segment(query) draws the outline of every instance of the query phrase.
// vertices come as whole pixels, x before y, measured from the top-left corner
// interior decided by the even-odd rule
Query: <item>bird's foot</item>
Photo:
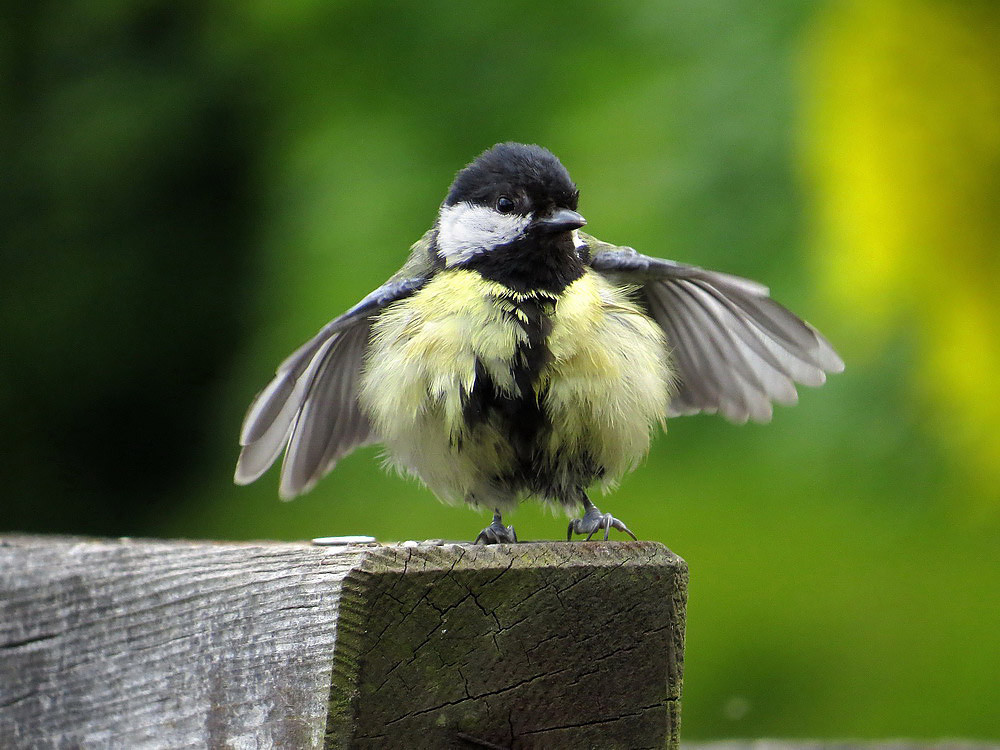
[[[500,510],[495,510],[492,523],[481,531],[475,540],[475,544],[517,543],[517,537],[513,526],[504,526],[502,520]]]
[[[585,512],[582,518],[572,520],[568,526],[567,541],[571,541],[574,534],[587,534],[586,541],[590,540],[599,530],[604,529],[603,540],[608,540],[611,527],[629,535],[634,540],[638,540],[632,531],[621,521],[608,513],[602,513],[588,498],[584,503]]]

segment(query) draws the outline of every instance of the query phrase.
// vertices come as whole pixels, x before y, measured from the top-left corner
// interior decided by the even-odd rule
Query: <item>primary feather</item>
[[[591,253],[591,266],[620,283],[638,284],[648,310],[666,334],[677,372],[678,387],[671,404],[669,416],[718,411],[732,422],[769,421],[772,415],[771,402],[790,404],[797,400],[794,382],[815,387],[825,382],[825,373],[843,371],[843,362],[823,336],[815,329],[769,297],[768,289],[755,281],[642,255],[630,248],[613,246],[581,233]]]
[[[244,420],[240,438],[241,450],[234,477],[236,484],[249,484],[261,476],[285,450],[280,487],[280,496],[287,500],[309,490],[324,475],[334,468],[338,460],[360,446],[375,441],[368,418],[357,402],[358,386],[373,317],[391,303],[407,297],[422,287],[434,270],[430,255],[430,237],[426,235],[412,247],[409,261],[399,273],[352,308],[326,325],[313,337],[280,364],[272,381],[253,401]]]

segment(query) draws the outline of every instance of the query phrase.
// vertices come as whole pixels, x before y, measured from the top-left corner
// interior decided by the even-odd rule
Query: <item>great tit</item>
[[[504,526],[501,513],[528,496],[584,512],[568,526],[567,539],[613,528],[636,538],[623,522],[599,509],[587,498],[588,487],[610,487],[646,455],[653,427],[671,416],[717,412],[733,422],[770,420],[773,402],[790,404],[798,400],[794,382],[819,387],[828,372],[841,372],[844,363],[817,330],[771,299],[767,287],[744,278],[640,254],[631,248],[607,243],[579,231],[587,222],[578,210],[579,192],[559,159],[537,144],[501,143],[489,149],[457,173],[432,227],[416,243],[400,272],[329,324],[279,365],[274,379],[253,401],[243,422],[235,481],[244,485],[258,479],[284,450],[279,493],[285,500],[307,491],[344,456],[363,444],[382,443],[391,465],[422,480],[441,500],[494,509],[494,520],[476,539],[482,543],[516,542],[514,527]]]

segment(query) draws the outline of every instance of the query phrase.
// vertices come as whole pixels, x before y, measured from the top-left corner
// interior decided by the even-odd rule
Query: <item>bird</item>
[[[456,174],[432,226],[411,248],[407,261],[394,276],[324,327],[280,364],[272,380],[252,401],[242,425],[235,481],[240,486],[259,479],[284,451],[278,494],[286,500],[308,491],[355,447],[376,443],[383,445],[388,465],[418,478],[441,500],[493,511],[493,520],[475,539],[478,544],[516,543],[515,527],[504,525],[503,514],[528,497],[581,514],[569,522],[567,540],[616,530],[637,539],[626,524],[590,501],[590,488],[609,489],[646,456],[655,428],[674,416],[714,412],[735,423],[770,421],[773,405],[797,402],[796,383],[816,387],[845,366],[833,347],[817,330],[771,298],[767,287],[750,279],[642,254],[630,247],[611,244],[581,231],[587,222],[578,209],[580,192],[558,157],[542,146],[506,142],[493,145]]]

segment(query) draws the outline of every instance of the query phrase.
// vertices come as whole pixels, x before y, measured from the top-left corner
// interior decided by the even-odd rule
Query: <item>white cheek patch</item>
[[[529,217],[516,214],[502,214],[488,207],[463,202],[441,208],[438,227],[438,249],[448,267],[467,260],[477,254],[488,252],[498,246],[509,243],[522,234],[530,221]]]

